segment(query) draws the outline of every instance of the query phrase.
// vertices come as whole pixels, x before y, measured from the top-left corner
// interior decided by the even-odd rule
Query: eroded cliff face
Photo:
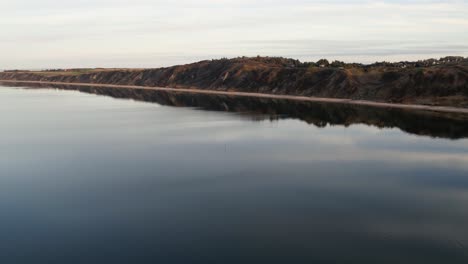
[[[464,63],[413,68],[387,67],[350,67],[344,68],[322,67],[302,67],[294,64],[292,60],[274,61],[276,60],[248,59],[239,58],[228,60],[202,61],[197,63],[166,68],[135,70],[94,70],[88,73],[76,74],[64,72],[6,72],[0,73],[0,79],[11,80],[86,83],[147,86],[181,88],[189,88],[279,94],[356,99],[390,102],[441,105],[468,107],[468,65]]]

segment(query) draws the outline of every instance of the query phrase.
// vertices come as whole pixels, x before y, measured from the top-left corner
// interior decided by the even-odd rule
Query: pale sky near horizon
[[[91,67],[158,67],[192,62],[205,59],[242,56],[280,56],[296,58],[305,61],[315,61],[321,58],[337,59],[349,62],[361,62],[413,60],[451,55],[468,56],[468,1],[396,0],[392,1],[294,0],[285,1],[277,0],[201,0],[197,1],[179,0],[83,0],[79,1],[55,0],[0,0],[0,69],[21,69]]]

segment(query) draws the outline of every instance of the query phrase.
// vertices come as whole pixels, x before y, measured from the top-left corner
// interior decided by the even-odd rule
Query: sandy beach
[[[34,81],[1,80],[0,80],[0,83],[37,84],[64,85],[77,86],[98,87],[102,87],[120,89],[135,89],[150,90],[172,92],[195,93],[199,94],[220,95],[263,98],[278,99],[301,101],[320,102],[329,103],[348,104],[370,106],[374,107],[406,109],[458,113],[464,113],[468,114],[468,108],[462,108],[443,106],[434,106],[410,104],[388,103],[360,100],[333,98],[311,97],[302,96],[282,95],[259,93],[238,92],[232,91],[225,91],[205,90],[199,89],[177,88],[154,87],[127,85],[97,84],[91,83],[78,83],[56,82]]]

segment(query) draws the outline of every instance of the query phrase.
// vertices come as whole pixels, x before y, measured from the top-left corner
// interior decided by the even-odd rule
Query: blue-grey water
[[[197,106],[193,99],[188,107],[171,98],[172,106],[155,103],[134,101],[72,91],[45,89],[24,89],[0,87],[0,263],[265,263],[468,263],[468,136],[464,119],[454,121],[415,117],[409,118],[407,113],[395,114],[391,122],[376,113],[383,110],[367,109],[367,116],[351,123],[350,109],[339,119],[339,110],[333,110],[326,121],[312,115],[318,110],[309,110],[312,116],[301,116],[298,105],[291,111],[269,107],[262,111],[251,111],[242,105],[243,111],[232,111],[230,103],[220,103],[228,112],[207,110],[207,106]],[[212,106],[217,99],[210,99]]]

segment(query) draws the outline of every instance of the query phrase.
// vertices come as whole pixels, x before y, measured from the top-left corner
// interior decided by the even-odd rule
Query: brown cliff
[[[30,71],[12,71],[0,73],[0,80],[41,81],[150,86],[180,88],[192,88],[214,90],[309,96],[337,98],[345,98],[371,101],[468,107],[468,60],[458,57],[448,57],[457,59],[451,60],[446,58],[439,60],[430,60],[412,63],[408,62],[394,63],[378,63],[371,65],[349,64],[338,62],[321,64],[315,63],[302,63],[296,60],[279,58],[241,58],[206,61],[185,65],[154,69],[104,69],[82,70],[61,70],[34,72]]]

